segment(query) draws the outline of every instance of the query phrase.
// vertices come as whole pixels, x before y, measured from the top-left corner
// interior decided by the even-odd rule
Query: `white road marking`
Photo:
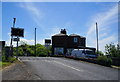
[[[77,71],[83,72],[83,70],[78,69],[74,67],[67,65],[57,61],[52,61],[44,60],[47,62],[55,62],[55,63],[63,65],[63,66],[68,67]]]
[[[52,61],[48,60],[40,60],[40,61],[51,62],[52,62],[63,65],[63,66],[68,67],[77,71],[83,72],[83,70],[78,69],[72,66],[67,65],[57,61],[53,60]],[[26,61],[31,61],[31,60],[21,60],[25,62]],[[32,63],[33,61],[37,61],[39,60],[32,60]]]
[[[79,71],[83,72],[83,70],[78,69],[74,67],[67,65],[57,61],[54,61],[54,62],[62,65],[73,69],[77,71]]]

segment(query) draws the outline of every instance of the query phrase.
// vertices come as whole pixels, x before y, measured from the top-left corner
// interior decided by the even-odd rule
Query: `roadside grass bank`
[[[8,62],[0,62],[1,65],[0,66],[5,67],[10,65],[12,63]]]
[[[0,61],[0,70],[5,68],[6,67],[7,67],[14,63],[18,62],[18,60],[14,57],[10,57],[6,60],[3,56],[2,58],[2,61]]]
[[[111,65],[112,68],[115,68],[120,69],[120,66]]]
[[[8,62],[4,62],[0,61],[0,70],[4,69],[6,67],[11,65],[13,63]]]

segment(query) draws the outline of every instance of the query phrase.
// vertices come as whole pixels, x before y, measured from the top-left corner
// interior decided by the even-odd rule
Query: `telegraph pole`
[[[35,29],[35,57],[36,55],[36,27]]]
[[[96,32],[97,44],[97,55],[99,50],[98,39],[98,26],[96,21]]]
[[[17,35],[17,52],[16,57],[18,60],[18,41],[19,37]]]

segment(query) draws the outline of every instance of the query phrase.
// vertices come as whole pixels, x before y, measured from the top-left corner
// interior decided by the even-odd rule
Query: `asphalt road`
[[[112,68],[99,65],[95,64],[93,64],[85,62],[75,60],[64,58],[47,57],[19,57],[19,58],[28,68],[32,70],[32,73],[38,77],[40,78],[38,79],[45,80],[118,80],[118,69],[116,69]]]

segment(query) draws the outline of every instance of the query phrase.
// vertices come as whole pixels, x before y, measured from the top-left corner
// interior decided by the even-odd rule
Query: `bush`
[[[6,57],[4,56],[2,56],[2,62],[6,62]]]
[[[9,57],[8,59],[10,63],[11,61],[11,63],[17,60],[17,59],[13,57]]]
[[[112,62],[112,59],[110,58],[105,57],[107,56],[99,56],[97,59],[98,64],[107,66],[111,66]]]
[[[11,63],[17,60],[16,58],[12,57],[8,57],[8,58],[7,60],[5,56],[2,56],[2,62],[11,62]]]

